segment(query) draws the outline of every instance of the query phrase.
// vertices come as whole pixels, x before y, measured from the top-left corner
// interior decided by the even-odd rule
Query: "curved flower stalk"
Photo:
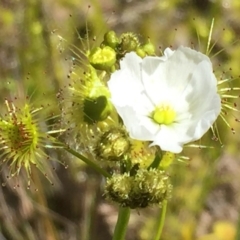
[[[28,189],[30,186],[30,182],[33,173],[32,168],[38,168],[45,176],[50,182],[53,177],[51,170],[51,167],[48,162],[49,158],[44,149],[49,146],[54,142],[48,134],[41,129],[40,125],[41,123],[38,116],[39,112],[44,108],[42,107],[36,109],[32,108],[30,104],[26,102],[25,103],[16,105],[13,101],[4,100],[7,108],[7,112],[4,116],[0,118],[0,147],[1,155],[0,155],[2,163],[5,163],[8,169],[9,174],[7,175],[7,179],[18,176],[23,169],[27,173],[28,181]]]
[[[186,47],[181,47],[176,50],[166,49],[163,57],[146,57],[142,59],[133,52],[126,55],[120,63],[120,69],[112,74],[108,84],[111,94],[112,101],[122,119],[129,133],[131,138],[146,141],[152,141],[151,146],[158,145],[162,150],[177,153],[181,152],[184,145],[199,139],[205,134],[215,121],[219,115],[221,110],[221,102],[219,94],[217,92],[217,81],[212,69],[212,65],[208,57],[201,53]]]

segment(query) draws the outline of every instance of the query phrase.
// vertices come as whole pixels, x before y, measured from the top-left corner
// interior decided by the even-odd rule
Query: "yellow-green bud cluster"
[[[130,32],[128,33],[123,33],[120,38],[121,40],[119,47],[120,51],[124,52],[128,52],[135,51],[140,45],[138,37],[137,38],[136,34]]]
[[[129,32],[121,34],[119,38],[116,33],[113,31],[108,31],[104,36],[104,40],[102,43],[102,48],[107,47],[111,48],[115,51],[117,60],[121,59],[125,54],[129,52],[134,51],[141,57],[143,57],[151,55],[155,55],[155,48],[153,44],[151,42],[149,38],[147,42],[148,43],[140,43],[140,41],[138,37],[135,33]]]
[[[149,38],[148,41],[148,42],[140,46],[136,49],[136,53],[141,57],[144,58],[142,57],[148,56],[155,55],[155,47],[151,42]]]
[[[162,205],[162,203],[165,199],[169,199],[171,195],[172,185],[170,184],[169,177],[165,172],[158,169],[149,169],[151,170],[143,169],[138,169],[135,175],[132,176],[128,173],[122,174],[114,174],[111,178],[107,179],[105,190],[105,194],[106,198],[112,201],[119,203],[123,207],[129,207],[133,209],[138,208],[144,208],[148,206],[155,205]]]
[[[108,46],[105,46],[101,47],[97,47],[92,50],[88,58],[90,63],[94,68],[98,70],[102,70],[106,71],[111,70],[114,65],[116,62],[116,53],[113,48],[112,48]]]
[[[104,39],[103,44],[109,46],[114,49],[119,46],[120,41],[115,32],[113,31],[109,31],[104,35]]]
[[[123,129],[115,128],[113,128],[104,133],[100,138],[96,146],[95,151],[96,156],[99,157],[104,160],[111,161],[119,161],[130,149],[130,142],[128,137],[126,133]]]
[[[141,44],[136,34],[130,32],[128,33],[123,33],[120,37],[120,42],[118,46],[118,52],[120,56],[123,55],[128,52],[135,51],[139,56],[143,58],[143,57],[151,55],[155,55],[155,48],[153,44],[151,42],[149,38],[148,41],[149,42],[142,44]]]

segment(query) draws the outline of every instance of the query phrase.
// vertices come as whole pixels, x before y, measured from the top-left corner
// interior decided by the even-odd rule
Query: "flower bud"
[[[139,45],[139,41],[136,35],[135,34],[130,32],[131,33],[123,33],[121,36],[120,50],[124,52],[128,52],[135,51]]]
[[[130,198],[129,194],[130,194],[132,190],[133,178],[128,175],[130,174],[126,173],[122,175],[120,174],[114,174],[111,178],[107,179],[106,185],[105,187],[105,191],[104,195],[110,200],[118,203],[122,206],[125,207],[130,205]]]
[[[156,169],[152,169],[148,170],[144,169],[139,169],[135,177],[135,187],[137,191],[135,189],[137,195],[136,199],[140,198],[141,197],[143,198],[141,202],[141,204],[145,207],[156,204],[161,206],[162,202],[167,199],[171,198],[172,185],[170,184],[170,180],[168,175],[167,175],[165,171],[163,171]]]
[[[142,58],[143,58],[147,55],[142,46],[141,46],[137,48],[136,51],[137,55],[141,57]]]
[[[155,53],[155,47],[150,41],[149,39],[148,42],[149,43],[147,43],[142,46],[145,53],[149,56],[150,55],[154,55]]]
[[[98,70],[102,70],[107,71],[111,69],[115,63],[116,61],[116,53],[112,48],[108,46],[104,46],[103,48],[97,47],[92,50],[89,55],[89,61],[92,66]]]
[[[114,128],[113,128],[104,133],[100,138],[97,145],[95,150],[96,156],[102,158],[103,160],[116,161],[120,160],[130,149],[130,142],[128,138],[126,133],[122,129]]]
[[[115,32],[113,31],[107,31],[109,32],[105,33],[104,37],[104,41],[103,44],[104,44],[111,47],[111,48],[115,49],[119,44],[119,40]]]

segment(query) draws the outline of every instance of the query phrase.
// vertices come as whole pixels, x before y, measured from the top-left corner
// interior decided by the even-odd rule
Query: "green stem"
[[[164,199],[163,204],[161,211],[160,216],[157,223],[157,232],[153,239],[154,240],[160,240],[160,239],[162,232],[165,220],[166,213],[167,209],[167,200],[165,200]]]
[[[125,236],[128,224],[128,223],[130,216],[130,208],[119,207],[118,217],[117,224],[116,224],[113,237],[113,240],[125,240]]]
[[[153,161],[149,167],[148,166],[148,170],[152,168],[153,168],[157,169],[162,159],[162,153],[157,152]]]
[[[66,146],[64,146],[64,148],[65,150],[81,160],[87,164],[87,165],[91,167],[99,173],[103,175],[104,177],[109,178],[112,176],[106,171],[99,166],[94,162],[87,158],[82,155],[74,150]]]

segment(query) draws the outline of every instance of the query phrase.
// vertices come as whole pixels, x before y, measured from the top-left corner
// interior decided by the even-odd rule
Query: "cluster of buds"
[[[151,55],[155,55],[155,47],[151,42],[149,38],[147,43],[141,44],[136,34],[131,32],[120,34],[122,35],[118,37],[114,31],[110,31],[104,34],[104,40],[99,47],[95,47],[89,52],[88,59],[90,63],[94,68],[98,70],[102,70],[114,72],[116,68],[116,64],[118,65],[121,58],[127,53],[134,51],[141,57],[149,56]]]
[[[168,200],[171,195],[172,186],[170,182],[169,176],[163,171],[156,169],[148,169],[137,169],[134,175],[130,175],[130,173],[120,174],[114,174],[111,178],[107,179],[105,190],[106,197],[112,201],[119,203],[122,207],[139,208],[144,208],[148,206],[155,205],[161,206],[164,200]]]
[[[131,32],[123,33],[118,37],[114,31],[108,31],[104,36],[104,41],[102,42],[102,46],[107,46],[113,48],[116,53],[118,61],[121,57],[122,57],[127,53],[134,51],[135,52],[141,57],[155,55],[155,46],[151,43],[150,39],[145,43],[141,43],[137,35],[136,34]]]

